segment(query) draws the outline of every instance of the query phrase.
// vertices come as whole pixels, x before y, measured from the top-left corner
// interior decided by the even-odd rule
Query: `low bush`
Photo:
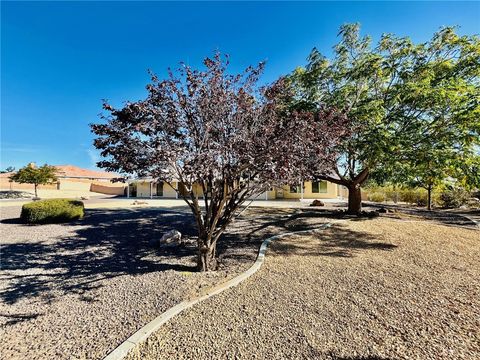
[[[398,188],[388,187],[386,187],[385,190],[385,195],[387,200],[396,203],[399,201],[400,201],[400,192]]]
[[[441,207],[448,208],[457,208],[463,205],[467,205],[471,197],[469,192],[462,188],[447,188],[442,191],[439,195],[439,203]]]
[[[399,188],[391,185],[382,186],[374,185],[370,185],[365,188],[366,194],[368,200],[374,202],[381,202],[390,201],[396,203],[400,200],[400,192]]]
[[[428,195],[426,190],[417,188],[418,189],[416,189],[405,188],[400,191],[400,200],[409,204],[415,204],[419,206],[425,206],[427,203]]]
[[[55,223],[66,222],[84,217],[84,206],[83,202],[74,200],[64,199],[48,199],[34,202],[23,205],[20,218],[27,223],[36,224]]]
[[[373,192],[368,194],[368,200],[373,202],[377,202],[379,203],[384,202],[386,201],[386,197],[384,193],[380,192]]]

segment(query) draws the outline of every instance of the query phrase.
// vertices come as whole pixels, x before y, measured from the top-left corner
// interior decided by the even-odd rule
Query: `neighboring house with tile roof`
[[[53,166],[57,169],[57,178],[74,179],[84,179],[102,181],[110,181],[117,178],[121,178],[121,176],[115,173],[81,168],[73,165],[57,165]]]
[[[57,176],[58,180],[55,184],[40,185],[38,189],[82,191],[88,191],[97,192],[105,194],[118,195],[124,195],[126,184],[113,181],[122,177],[119,174],[108,172],[87,169],[72,165],[53,165],[57,170]],[[15,172],[6,173],[0,174],[0,189],[5,190],[22,190],[31,188],[32,184],[21,184],[9,181],[9,177]],[[35,166],[34,162],[32,165]]]

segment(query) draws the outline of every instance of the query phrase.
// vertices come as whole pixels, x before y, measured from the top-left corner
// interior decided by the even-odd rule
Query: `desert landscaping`
[[[2,83],[0,161],[0,360],[455,360],[479,360],[480,352],[480,1],[405,2],[395,1],[232,2],[2,1],[0,5]]]
[[[183,358],[194,359],[267,356],[271,358],[340,358],[377,356],[381,358],[430,357],[472,358],[479,350],[477,322],[480,269],[477,263],[479,231],[474,224],[459,216],[428,218],[394,211],[372,219],[347,219],[334,207],[315,209],[299,203],[295,206],[280,208],[251,207],[241,216],[226,236],[226,241],[219,250],[220,266],[216,272],[199,273],[195,271],[194,233],[190,231],[193,219],[185,208],[131,207],[127,209],[90,209],[82,221],[70,224],[26,225],[16,220],[21,209],[17,206],[1,207],[3,236],[0,302],[3,333],[0,351],[10,359],[68,359],[73,352],[80,358],[103,358],[129,336],[156,316],[183,300],[196,297],[247,269],[254,263],[261,240],[279,233],[315,229],[326,223],[333,223],[331,228],[314,231],[311,235],[292,236],[272,244],[262,269],[243,283],[187,310],[159,330],[145,343],[130,353],[129,359]],[[184,232],[185,245],[160,247],[150,242],[172,227]],[[197,328],[208,334],[200,346],[196,340]],[[26,334],[20,340],[18,333]],[[213,354],[210,346],[216,344]]]
[[[474,359],[480,351],[478,325],[480,278],[478,230],[453,228],[443,225],[400,219],[376,219],[372,220],[340,222],[311,236],[294,236],[273,244],[268,253],[264,268],[237,288],[225,292],[184,313],[170,322],[130,355],[127,359],[208,359],[212,358],[327,359],[377,359],[426,358]],[[207,336],[199,343],[194,334],[207,330]]]

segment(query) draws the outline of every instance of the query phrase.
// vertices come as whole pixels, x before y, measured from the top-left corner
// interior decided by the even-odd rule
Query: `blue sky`
[[[440,26],[459,25],[461,34],[480,34],[480,2],[333,2],[279,3],[269,2],[253,3],[215,2],[173,3],[151,2],[1,2],[1,146],[0,169],[12,165],[18,168],[31,161],[53,164],[71,164],[94,169],[98,154],[94,149],[88,123],[97,122],[101,107],[101,99],[107,99],[116,106],[127,100],[137,100],[145,96],[145,86],[149,80],[146,70],[151,69],[163,78],[168,66],[175,67],[181,60],[197,67],[203,58],[210,55],[217,49],[231,55],[231,70],[236,71],[263,60],[268,60],[263,81],[268,82],[304,63],[311,48],[315,46],[328,55],[336,41],[339,25],[349,22],[361,22],[363,34],[369,34],[376,40],[384,31],[411,37],[416,41],[426,41]]]

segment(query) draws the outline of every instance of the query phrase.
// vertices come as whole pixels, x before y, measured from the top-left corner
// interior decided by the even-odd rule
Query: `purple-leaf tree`
[[[305,112],[289,112],[283,101],[288,96],[284,80],[280,79],[271,86],[260,88],[256,85],[264,66],[262,62],[256,67],[249,67],[242,74],[232,75],[227,73],[228,57],[216,53],[214,57],[204,59],[205,71],[199,71],[183,65],[175,73],[170,71],[167,80],[160,80],[152,74],[152,83],[147,86],[148,96],[144,101],[127,102],[123,108],[117,110],[105,102],[104,109],[109,112],[109,116],[102,116],[103,123],[90,125],[97,136],[94,143],[105,159],[99,163],[100,167],[137,176],[150,176],[171,185],[174,180],[182,185],[176,190],[189,206],[195,218],[198,232],[198,270],[203,271],[216,269],[216,244],[224,231],[238,213],[242,204],[250,197],[255,196],[272,187],[299,180],[310,167],[325,168],[337,156],[329,151],[334,148],[343,132],[345,118],[334,111],[322,111],[317,114]],[[202,187],[203,196],[199,196],[194,186]]]

